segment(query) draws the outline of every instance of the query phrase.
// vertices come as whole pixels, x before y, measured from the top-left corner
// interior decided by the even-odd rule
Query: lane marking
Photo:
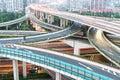
[[[92,71],[94,70],[89,67],[79,62],[78,64],[79,64],[87,69],[88,69]]]
[[[102,70],[114,75],[118,77],[120,77],[119,75],[120,74],[114,71],[112,71],[108,69],[102,68]]]
[[[26,51],[32,53],[32,51],[25,49],[24,50]]]

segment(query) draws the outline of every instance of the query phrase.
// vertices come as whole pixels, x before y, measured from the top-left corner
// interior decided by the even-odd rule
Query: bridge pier
[[[68,20],[66,18],[65,23],[65,25],[68,25]]]
[[[23,78],[27,78],[27,71],[26,66],[26,62],[22,62],[23,70]]]
[[[19,76],[18,65],[18,61],[17,60],[13,60],[13,70],[14,80],[19,80]]]
[[[53,16],[49,14],[47,16],[47,21],[50,25],[51,24],[54,22],[54,16]]]
[[[44,13],[42,12],[40,12],[40,16],[39,20],[42,21],[44,21]]]
[[[41,18],[40,17],[40,12],[38,11],[37,10],[36,15],[37,19]]]
[[[61,80],[61,74],[57,72],[56,73],[56,79],[54,80]]]
[[[8,30],[8,26],[6,26],[6,30]]]
[[[44,19],[43,17],[44,22],[48,22],[48,14],[46,13],[44,13]]]
[[[77,45],[75,41],[73,43],[74,51],[74,55],[80,55],[80,49]]]
[[[52,24],[54,21],[54,16],[52,15],[50,15],[50,19],[49,23]]]
[[[17,26],[17,30],[20,30],[21,23],[20,22]]]
[[[66,19],[60,18],[60,27],[63,27],[63,29],[66,25]]]
[[[78,48],[74,48],[74,55],[80,55],[80,49]]]

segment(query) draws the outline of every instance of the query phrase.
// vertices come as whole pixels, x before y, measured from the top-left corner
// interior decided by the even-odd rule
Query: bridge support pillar
[[[44,13],[42,12],[40,12],[40,19],[39,17],[40,21],[44,21]]]
[[[37,17],[37,11],[35,9],[35,17]]]
[[[61,74],[57,72],[56,73],[56,79],[54,80],[61,80]]]
[[[74,48],[74,55],[80,55],[80,53],[79,48]]]
[[[48,24],[49,19],[49,15],[46,13],[44,13],[44,22],[47,22]]]
[[[68,20],[66,20],[65,23],[65,25],[68,25]]]
[[[74,55],[80,55],[80,50],[76,43],[75,44],[75,40],[73,43],[74,51]]]
[[[6,30],[8,30],[8,26],[6,26]]]
[[[26,66],[26,62],[22,62],[23,70],[23,78],[27,78],[27,73]]]
[[[60,18],[60,27],[63,27],[63,29],[66,25],[66,20],[62,18]]]
[[[49,14],[47,16],[47,21],[50,25],[51,24],[54,22],[54,16],[53,16]]]
[[[52,15],[50,15],[50,22],[48,23],[52,24],[54,21],[54,16]]]
[[[36,14],[37,15],[37,19],[41,18],[40,17],[40,12],[38,10]]]
[[[18,65],[18,61],[17,60],[13,60],[13,70],[14,80],[19,80],[19,76]]]

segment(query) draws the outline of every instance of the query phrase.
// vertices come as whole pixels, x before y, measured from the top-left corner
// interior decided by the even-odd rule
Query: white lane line
[[[16,49],[20,49],[20,47],[16,47]]]
[[[89,67],[79,62],[78,64],[79,64],[87,69],[88,69],[92,71],[94,70]]]
[[[25,49],[24,50],[26,51],[32,53],[32,51]]]
[[[102,68],[102,70],[114,75],[118,77],[120,77],[117,73],[108,69]]]
[[[113,73],[114,75],[118,75],[114,72]]]
[[[109,54],[113,55],[113,53],[109,52]]]

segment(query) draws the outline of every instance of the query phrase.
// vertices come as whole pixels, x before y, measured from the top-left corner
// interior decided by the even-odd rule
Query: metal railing
[[[15,57],[20,59],[22,61],[24,58],[27,62],[27,60],[35,62],[41,64],[57,69],[61,71],[66,72],[69,74],[79,77],[86,80],[114,80],[112,79],[107,77],[92,71],[90,71],[81,67],[76,66],[72,64],[66,63],[68,62],[64,62],[59,60],[44,56],[30,52],[27,52],[19,50],[8,48],[2,48],[1,46],[0,51],[1,56],[3,54],[7,56],[5,57],[10,56]]]

